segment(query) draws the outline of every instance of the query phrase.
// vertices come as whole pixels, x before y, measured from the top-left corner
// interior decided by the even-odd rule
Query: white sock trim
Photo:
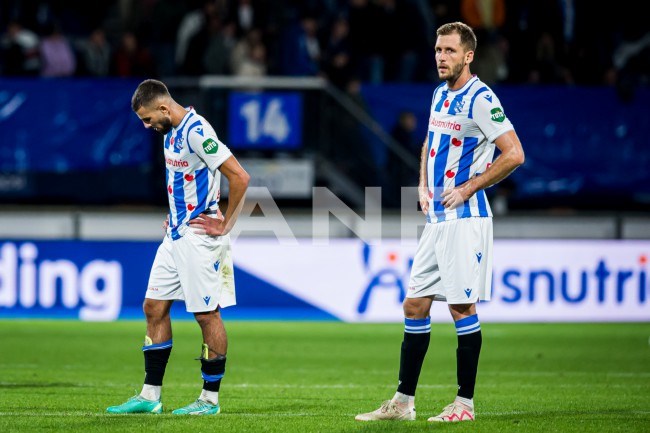
[[[414,405],[415,397],[411,396],[398,392],[397,391],[391,400],[400,404],[408,404],[409,409],[414,409],[415,403]]]
[[[457,396],[455,400],[473,409],[474,407],[473,399],[470,399]]]
[[[203,389],[200,394],[199,399],[204,401],[213,405],[217,405],[218,403],[218,392],[210,391]]]
[[[161,386],[150,385],[148,384],[144,384],[142,390],[140,394],[141,397],[147,400],[154,401],[159,401],[161,397]]]

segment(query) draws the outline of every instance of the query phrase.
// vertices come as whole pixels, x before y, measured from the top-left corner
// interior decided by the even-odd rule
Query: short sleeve
[[[204,128],[201,134],[194,130],[190,131],[188,138],[190,148],[194,152],[204,161],[210,170],[214,173],[232,154],[228,147],[218,139],[216,135],[207,133],[206,128]]]
[[[472,108],[473,112],[473,119],[486,137],[489,142],[492,142],[501,135],[506,132],[515,128],[506,116],[499,100],[491,91],[487,91],[478,95]]]

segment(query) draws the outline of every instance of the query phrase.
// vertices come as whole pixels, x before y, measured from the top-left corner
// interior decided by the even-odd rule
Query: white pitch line
[[[62,417],[73,416],[96,417],[122,417],[126,415],[110,414],[103,412],[65,411],[59,412],[45,412],[41,413],[27,412],[0,412],[0,417],[6,416],[17,417]],[[252,418],[263,417],[267,418],[272,417],[319,417],[323,418],[332,416],[353,418],[356,414],[343,414],[325,415],[321,413],[308,413],[300,412],[296,413],[284,412],[276,412],[270,411],[265,413],[221,413],[219,417],[245,417]],[[529,411],[477,412],[477,417],[486,416],[529,416],[552,415],[557,416],[559,412],[552,410],[547,411]],[[635,410],[631,411],[594,412],[591,414],[600,416],[607,415],[618,415],[622,414],[645,415],[650,415],[650,411]],[[136,414],[143,417],[152,416],[152,414]],[[163,416],[167,415],[176,418],[176,416],[166,412]],[[573,413],[567,413],[567,416],[573,416]]]
[[[632,378],[643,377],[650,377],[650,372],[601,372],[573,371],[564,371],[560,372],[554,371],[483,371],[478,370],[481,375],[498,376],[540,376],[547,377],[545,376],[557,377],[561,374],[567,376],[591,376],[595,374],[600,374],[606,377],[628,377]]]
[[[390,388],[390,384],[373,383],[369,384],[313,384],[309,385],[293,384],[274,384],[228,383],[223,386],[228,388],[253,389],[294,389],[301,390],[324,389],[377,389]],[[518,383],[516,387],[525,388],[542,388],[585,389],[606,387],[607,388],[644,388],[648,385],[642,383],[628,384],[616,384],[600,382],[592,382],[583,384],[550,383],[534,384]],[[113,383],[71,383],[69,384],[61,384],[59,388],[83,388],[87,389],[108,388],[128,388],[128,385]],[[457,387],[452,383],[444,384],[419,384],[417,388],[432,389],[444,389]],[[14,387],[18,388],[34,386],[39,386],[35,384],[13,382],[0,382],[0,388],[5,387]],[[166,386],[169,388],[196,388],[197,384],[183,383]],[[480,388],[502,388],[509,385],[500,382],[499,384],[482,384]]]
[[[44,412],[40,413],[26,412],[0,412],[0,417],[65,417],[72,416],[95,417],[122,417],[126,415],[122,414],[109,414],[103,411],[93,412],[71,411],[63,411],[59,412]],[[289,417],[312,417],[316,416],[325,417],[325,415],[317,413],[280,413],[276,412],[260,413],[253,413],[249,414],[245,413],[227,413],[221,412],[219,416],[220,418],[225,416],[230,417]],[[153,414],[129,414],[129,416],[140,416],[144,417],[153,416]],[[155,414],[159,416],[169,415],[175,418],[181,419],[175,415],[172,415],[170,411],[169,413]],[[354,414],[347,414],[349,416],[353,418]]]

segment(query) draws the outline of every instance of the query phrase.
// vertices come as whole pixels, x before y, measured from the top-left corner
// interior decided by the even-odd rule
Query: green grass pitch
[[[220,394],[222,414],[209,417],[182,417],[170,415],[171,410],[194,400],[200,392],[199,354],[201,341],[198,326],[192,321],[174,322],[174,345],[163,388],[164,415],[107,415],[106,406],[121,403],[140,390],[144,374],[141,347],[144,335],[144,322],[86,323],[74,321],[46,321],[0,320],[0,432],[24,431],[89,432],[300,432],[419,432],[423,431],[486,432],[650,432],[650,323],[610,324],[482,324],[484,340],[475,398],[477,422],[434,426],[425,420],[442,409],[455,396],[455,334],[452,324],[433,324],[431,343],[420,380],[416,403],[418,418],[415,422],[363,423],[353,420],[356,413],[373,410],[395,392],[403,324],[348,324],[332,322],[226,322],[230,343],[227,368]]]

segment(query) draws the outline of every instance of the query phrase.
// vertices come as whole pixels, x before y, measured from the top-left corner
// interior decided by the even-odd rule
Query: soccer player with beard
[[[184,407],[174,410],[174,414],[208,415],[220,413],[218,394],[225,371],[227,348],[227,337],[220,313],[221,309],[235,304],[235,291],[229,234],[242,208],[250,177],[229,150],[218,138],[210,124],[191,107],[185,108],[174,101],[164,83],[149,79],[139,84],[132,98],[132,109],[147,128],[152,128],[163,135],[167,188],[170,206],[164,239],[158,249],[151,270],[143,307],[146,318],[147,330],[143,347],[145,374],[142,392],[121,405],[108,407],[108,413],[162,413],[161,389],[164,373],[172,348],[172,335],[170,309],[174,300],[184,300],[187,311],[193,313],[201,329],[203,338],[199,360],[203,388],[197,400]],[[229,183],[228,205],[224,215],[219,208],[220,174],[227,178]]]
[[[401,351],[398,388],[392,399],[384,402],[378,410],[355,416],[358,421],[387,420],[415,420],[415,393],[422,366],[430,341],[430,311],[433,301],[447,302],[457,333],[457,374],[458,388],[456,397],[441,413],[427,420],[433,422],[473,421],[475,417],[473,401],[482,336],[475,303],[489,300],[491,295],[492,255],[492,214],[484,190],[505,178],[525,161],[521,143],[494,92],[469,71],[477,43],[473,30],[464,23],[454,22],[440,26],[437,31],[435,54],[439,78],[443,81],[433,92],[427,136],[422,149],[419,186],[420,204],[428,220],[418,244],[410,276],[409,289],[403,304],[405,328]],[[502,152],[493,162],[495,146]]]

